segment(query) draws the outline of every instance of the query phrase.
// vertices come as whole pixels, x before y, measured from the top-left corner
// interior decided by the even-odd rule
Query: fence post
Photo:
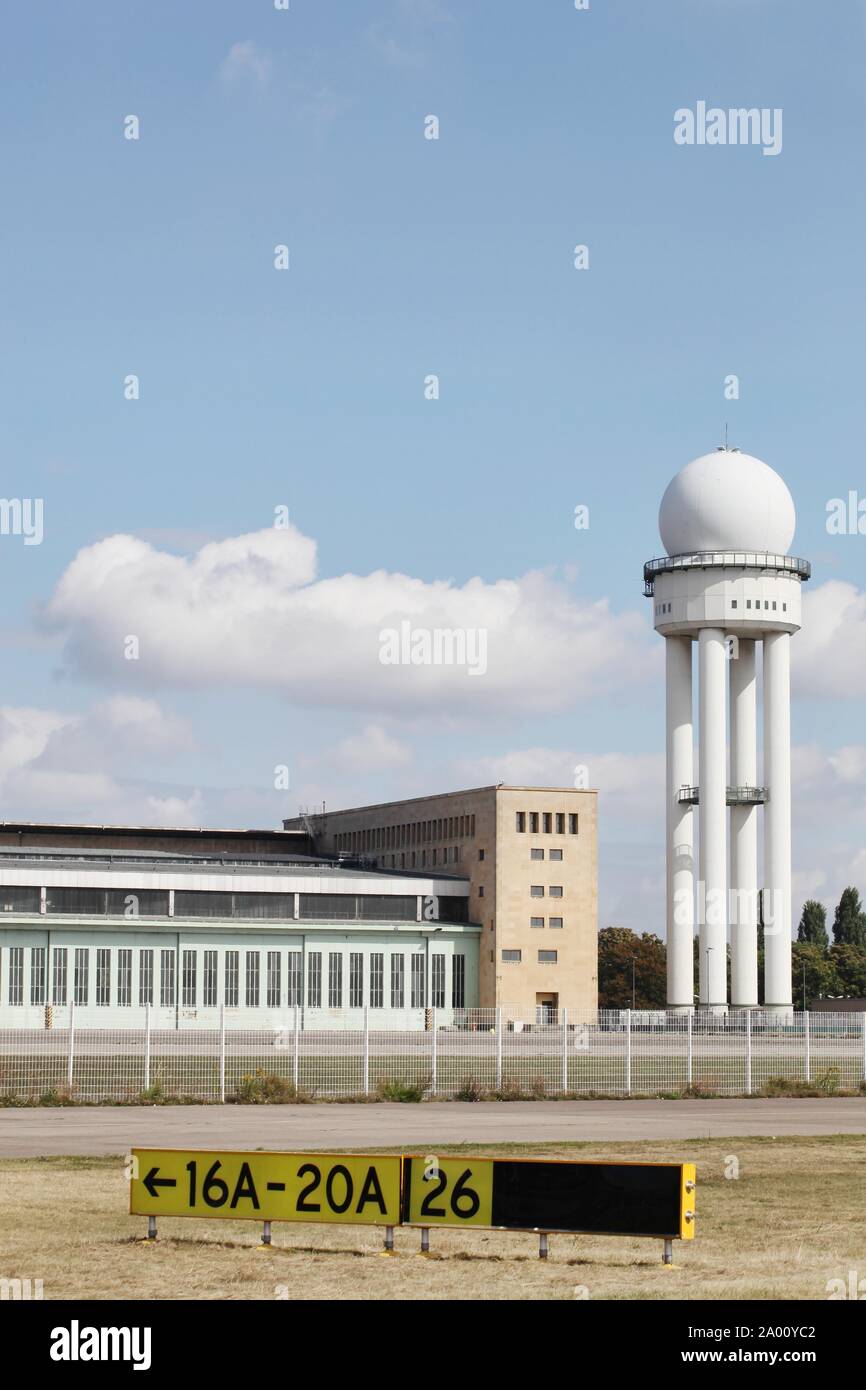
[[[294,1009],[293,1059],[293,1083],[296,1094],[299,1086],[299,1006],[296,1002]]]
[[[369,1015],[368,1006],[364,1006],[364,1013],[363,1054],[363,1091],[365,1095],[369,1094]]]
[[[807,1082],[811,1080],[811,1045],[810,1018],[808,1010],[803,1010],[804,1026],[804,1075]]]
[[[70,996],[69,1015],[68,1042],[67,1065],[67,1090],[71,1091],[73,1084],[74,1052],[74,1016],[75,1008],[74,999]]]
[[[751,1024],[751,1009],[746,1009],[746,1018],[745,1041],[746,1045],[745,1058],[745,1091],[746,1095],[752,1095],[752,1047]]]
[[[144,1051],[144,1091],[150,1090],[151,1057],[150,1006],[148,1002],[145,1005],[145,1028]]]
[[[219,1065],[219,1095],[220,1103],[225,1103],[225,1070],[226,1048],[225,1019],[225,1008],[223,1003],[220,1008]]]
[[[687,1013],[687,1087],[691,1089],[693,1074],[693,1014],[691,1010]]]
[[[630,1094],[632,1087],[631,1081],[632,1071],[632,1014],[631,1010],[626,1010],[626,1065],[625,1088],[626,1094]]]
[[[431,1094],[436,1096],[437,1090],[437,1064],[438,1062],[437,1053],[436,1012],[435,1007],[431,1009]]]
[[[561,1088],[563,1092],[568,1092],[568,1042],[567,1027],[568,1013],[567,1008],[563,1008],[562,1036],[562,1083]]]
[[[502,1086],[502,1012],[501,1007],[497,1007],[496,1012],[496,1055],[495,1090],[501,1090]]]
[[[862,1080],[866,1082],[866,1011],[862,1016]]]

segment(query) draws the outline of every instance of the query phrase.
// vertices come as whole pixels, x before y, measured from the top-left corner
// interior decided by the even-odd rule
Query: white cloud
[[[315,543],[290,526],[212,542],[188,557],[169,554],[137,538],[118,534],[80,551],[63,574],[42,617],[49,629],[64,635],[66,667],[82,676],[141,689],[229,686],[275,691],[294,703],[447,717],[557,711],[601,694],[638,690],[660,665],[661,655],[640,613],[613,614],[607,600],[581,603],[551,577],[538,573],[488,583],[476,577],[459,586],[449,580],[425,581],[387,571],[316,579]],[[414,629],[481,630],[487,632],[487,671],[471,677],[465,665],[382,665],[380,633],[405,621]],[[130,634],[139,640],[140,660],[125,660],[125,641]]]
[[[9,772],[38,758],[42,753],[55,731],[70,727],[75,717],[48,710],[25,707],[0,707],[0,785]]]
[[[191,743],[190,732],[181,721],[165,713],[153,702],[138,698],[112,697],[82,714],[66,714],[51,710],[6,707],[0,710],[0,795],[5,819],[96,822],[119,821],[154,824],[195,823],[201,807],[201,794],[196,791],[178,795],[123,773],[124,765],[144,758],[148,763],[169,760],[179,747]]]
[[[460,781],[478,784],[504,783],[521,786],[574,786],[576,768],[587,769],[589,789],[598,791],[600,809],[608,823],[613,819],[631,822],[636,829],[652,809],[664,813],[665,766],[663,754],[590,753],[586,751],[532,747],[487,757],[463,760],[456,765]]]
[[[272,64],[270,56],[267,52],[261,49],[251,39],[234,43],[220,66],[220,76],[224,83],[230,85],[246,80],[259,87],[265,87],[269,82]]]
[[[866,696],[866,594],[847,581],[832,580],[812,590],[806,589],[803,595],[803,626],[792,645],[792,671],[795,693],[830,698],[861,698]]]
[[[412,760],[412,750],[404,743],[392,737],[380,725],[368,724],[356,735],[343,740],[338,744],[334,754],[334,761],[350,772],[375,772],[407,766]]]

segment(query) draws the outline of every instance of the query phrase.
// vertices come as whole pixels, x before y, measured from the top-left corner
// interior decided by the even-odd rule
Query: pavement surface
[[[562,1141],[621,1141],[756,1136],[866,1134],[866,1098],[732,1100],[430,1103],[424,1104],[312,1104],[308,1105],[28,1108],[0,1110],[0,1158],[58,1155],[106,1155],[126,1153],[131,1146],[297,1150],[419,1146],[452,1143],[536,1143]]]

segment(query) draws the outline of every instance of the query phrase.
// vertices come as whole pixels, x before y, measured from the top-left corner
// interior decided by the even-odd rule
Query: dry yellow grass
[[[427,1299],[575,1299],[586,1288],[591,1299],[825,1299],[828,1279],[847,1278],[851,1268],[866,1276],[866,1191],[862,1182],[866,1136],[598,1144],[464,1146],[464,1152],[582,1158],[693,1160],[698,1164],[697,1239],[674,1245],[674,1268],[662,1266],[660,1241],[553,1236],[548,1263],[537,1260],[537,1240],[532,1235],[486,1231],[431,1231],[432,1256],[420,1257],[417,1230],[397,1229],[395,1257],[381,1256],[381,1233],[370,1228],[274,1225],[274,1246],[267,1252],[256,1248],[259,1228],[252,1223],[162,1219],[157,1244],[141,1244],[145,1220],[127,1215],[127,1190],[120,1159],[56,1158],[0,1161],[0,1277],[43,1279],[45,1299]],[[739,1162],[739,1178],[725,1177],[732,1155]],[[440,1146],[438,1153],[461,1152],[458,1146]]]

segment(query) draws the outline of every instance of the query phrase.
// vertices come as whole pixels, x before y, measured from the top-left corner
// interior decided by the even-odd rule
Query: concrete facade
[[[469,919],[482,925],[479,959],[479,1005],[529,1017],[537,1010],[552,1014],[562,1008],[593,1010],[597,1007],[597,798],[596,791],[497,785],[425,797],[322,813],[285,820],[285,830],[308,829],[318,853],[358,857],[383,870],[456,874],[469,878]]]

